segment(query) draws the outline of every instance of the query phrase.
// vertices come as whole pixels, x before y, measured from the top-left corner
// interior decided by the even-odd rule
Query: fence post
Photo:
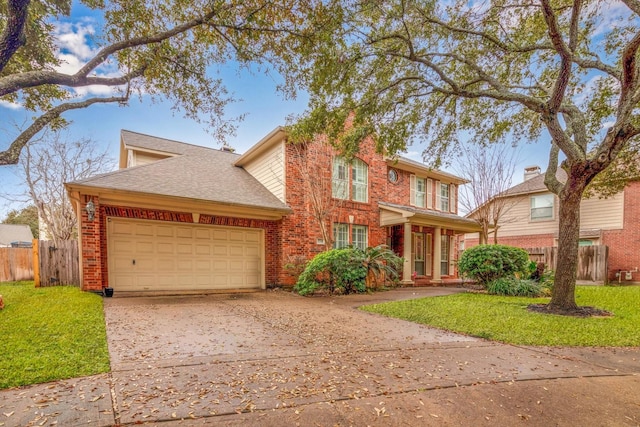
[[[40,270],[39,247],[39,240],[34,238],[32,242],[33,256],[33,267],[34,279],[35,287],[40,287],[41,283],[40,282]]]

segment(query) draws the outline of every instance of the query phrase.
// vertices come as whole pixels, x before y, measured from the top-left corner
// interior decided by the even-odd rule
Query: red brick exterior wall
[[[603,231],[602,236],[602,244],[609,246],[609,272],[608,277],[611,282],[617,281],[616,273],[619,270],[626,271],[635,269],[637,266],[640,270],[640,182],[632,182],[625,188],[624,197],[624,207],[623,230],[613,230]],[[640,282],[640,272],[632,273],[632,282]]]
[[[90,199],[94,204],[96,211],[94,221],[89,221],[86,210],[82,208],[81,215],[81,223],[79,227],[81,243],[82,285],[83,290],[96,291],[102,290],[103,286],[103,274],[106,275],[106,264],[103,259],[103,247],[107,247],[103,237],[107,237],[104,228],[104,220],[103,216],[100,212],[100,202],[97,196],[84,195],[80,198],[83,208]]]
[[[83,195],[84,205],[91,198],[96,208],[96,213],[94,221],[88,221],[86,210],[82,210],[80,230],[82,242],[82,268],[83,290],[92,291],[100,291],[105,287],[109,287],[108,272],[106,220],[108,216],[144,219],[158,221],[181,223],[193,223],[192,215],[168,210],[151,210],[136,208],[106,205],[101,205],[98,196]],[[265,280],[267,285],[277,284],[282,268],[280,245],[282,221],[273,221],[201,215],[199,220],[200,224],[230,225],[241,227],[257,228],[264,230],[265,249]]]
[[[380,224],[378,201],[388,199],[389,190],[387,186],[387,165],[382,155],[376,153],[372,140],[362,145],[356,157],[368,165],[368,202],[358,202],[349,200],[331,199],[332,159],[338,153],[328,145],[321,142],[315,142],[304,147],[285,145],[286,204],[294,211],[283,219],[282,232],[282,246],[283,262],[286,263],[297,258],[309,259],[326,249],[324,244],[317,244],[317,240],[322,238],[321,227],[312,212],[312,202],[309,187],[305,185],[305,180],[312,179],[322,183],[323,191],[315,189],[316,193],[332,200],[329,217],[324,223],[331,239],[333,235],[333,223],[350,224],[350,216],[354,217],[352,225],[366,225],[368,229],[368,246],[374,246],[387,243],[387,231]],[[278,281],[285,285],[293,285],[296,278],[283,269]],[[312,176],[303,176],[305,172]],[[404,188],[399,183],[398,188]]]

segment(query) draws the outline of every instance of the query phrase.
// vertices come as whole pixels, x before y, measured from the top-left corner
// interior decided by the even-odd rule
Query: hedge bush
[[[319,254],[312,259],[299,277],[293,289],[301,295],[308,295],[320,290],[326,290],[332,293],[340,293],[347,294],[357,292],[364,292],[366,288],[365,280],[367,275],[367,269],[364,264],[364,252],[354,248],[343,248],[330,250]]]
[[[545,293],[542,286],[533,280],[529,279],[522,279],[513,276],[509,277],[505,277],[494,280],[487,285],[487,293],[495,295],[531,297],[539,297],[544,295]]]
[[[524,249],[503,245],[478,245],[465,250],[460,257],[458,264],[459,271],[462,276],[475,280],[481,285],[485,287],[491,282],[497,279],[505,277],[514,276],[528,277],[531,273],[528,253]]]

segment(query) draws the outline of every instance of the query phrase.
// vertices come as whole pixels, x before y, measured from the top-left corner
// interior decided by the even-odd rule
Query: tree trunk
[[[578,261],[578,246],[580,227],[580,204],[586,184],[583,177],[577,178],[569,176],[564,189],[559,193],[559,224],[558,253],[554,284],[549,309],[551,310],[568,312],[577,309],[575,298],[575,289]]]

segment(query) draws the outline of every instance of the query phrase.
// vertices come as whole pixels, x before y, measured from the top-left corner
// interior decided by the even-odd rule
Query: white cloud
[[[91,41],[91,37],[95,34],[95,29],[92,24],[84,23],[62,23],[57,26],[55,33],[58,47],[63,54],[69,54],[77,57],[82,60],[87,60],[94,56],[97,50],[90,45]]]
[[[17,110],[22,108],[23,107],[19,104],[11,102],[4,100],[0,100],[0,107],[1,107],[13,110]]]

